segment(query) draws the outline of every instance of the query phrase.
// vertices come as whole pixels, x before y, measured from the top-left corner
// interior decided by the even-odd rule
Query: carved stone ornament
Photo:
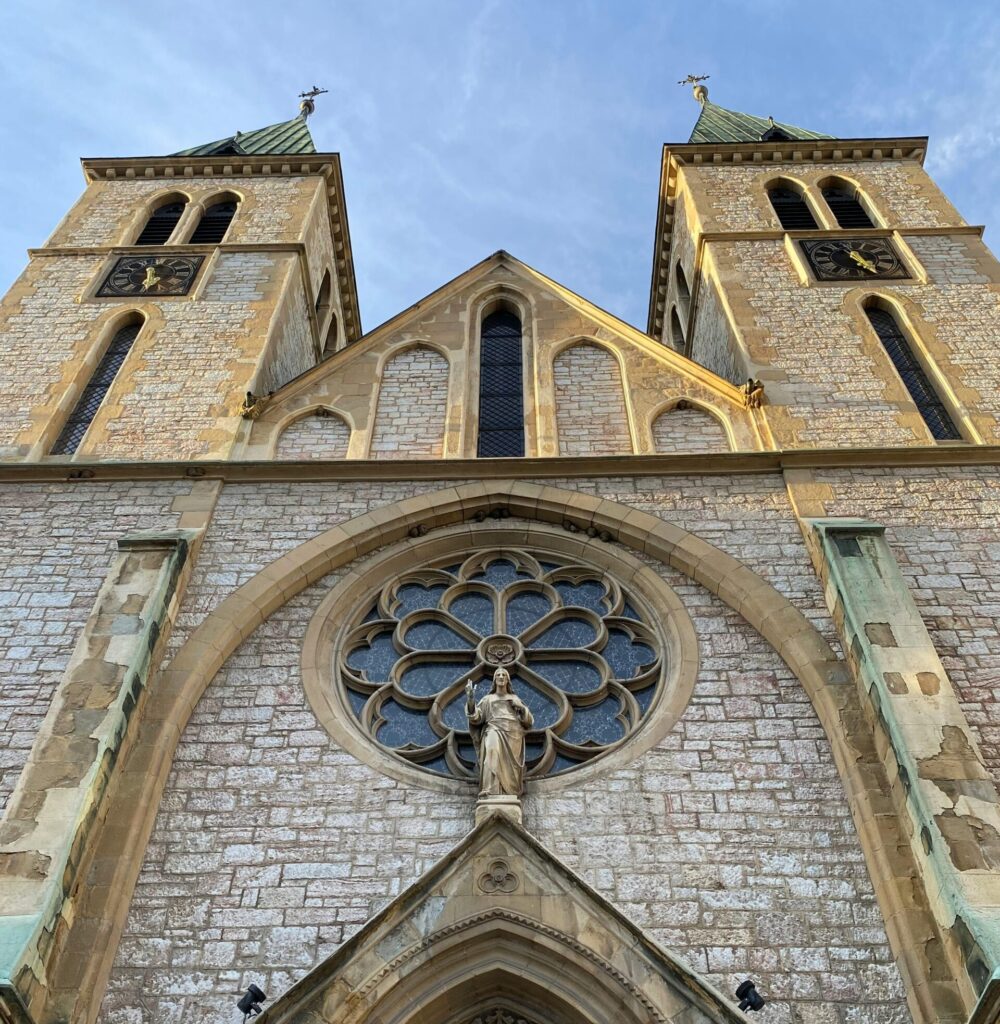
[[[515,660],[516,648],[512,640],[504,638],[488,640],[483,649],[485,659],[491,664],[498,666],[503,666],[511,664]]]
[[[468,1024],[535,1024],[535,1022],[502,1008],[496,1008],[477,1015]]]
[[[119,258],[106,278],[97,294],[102,297],[184,296],[188,293],[205,257],[198,256],[128,256]]]
[[[519,884],[518,876],[510,871],[509,864],[504,859],[497,859],[490,864],[488,870],[481,875],[478,880],[478,886],[483,893],[492,894],[500,892],[505,893],[512,893],[518,888]]]

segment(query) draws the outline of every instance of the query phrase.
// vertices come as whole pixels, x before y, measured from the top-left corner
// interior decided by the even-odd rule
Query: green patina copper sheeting
[[[731,110],[706,101],[689,139],[689,143],[733,143],[761,141],[763,135],[775,127],[792,139],[829,139],[834,137],[776,121],[772,124],[768,119]]]
[[[300,116],[290,120],[245,133],[237,131],[234,135],[172,154],[178,156],[205,156],[231,154],[242,155],[316,153],[316,148],[304,117]]]

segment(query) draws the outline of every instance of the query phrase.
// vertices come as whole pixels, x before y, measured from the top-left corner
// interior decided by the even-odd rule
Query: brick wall
[[[406,350],[391,358],[383,368],[379,390],[378,404],[370,451],[373,459],[409,458],[438,458],[443,454],[448,387],[448,362],[442,355],[429,348],[418,346]]]
[[[594,345],[580,344],[563,351],[554,361],[553,370],[559,450],[559,455],[632,454],[632,449],[619,366],[611,352]]]
[[[278,460],[335,459],[346,457],[350,438],[350,431],[345,421],[337,415],[319,416],[311,413],[291,424],[280,436],[274,456]]]
[[[653,423],[653,436],[656,451],[664,453],[673,452],[728,452],[730,448],[724,427],[712,415],[695,408],[674,408],[659,415]]]

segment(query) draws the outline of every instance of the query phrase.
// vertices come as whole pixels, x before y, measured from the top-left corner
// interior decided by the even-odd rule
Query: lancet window
[[[58,455],[72,454],[76,451],[102,403],[114,379],[124,362],[142,326],[140,321],[123,327],[117,331],[71,413],[51,450],[51,454]]]
[[[340,644],[336,675],[345,702],[368,737],[407,761],[433,773],[472,780],[477,776],[476,754],[464,709],[466,680],[476,683],[476,700],[485,694],[497,666],[509,671],[513,690],[530,708],[535,722],[526,737],[526,777],[540,777],[573,769],[617,746],[638,728],[652,706],[664,675],[661,645],[638,601],[604,571],[537,550],[480,550],[460,563],[441,558],[386,585],[362,610]]]
[[[858,228],[871,228],[875,226],[870,217],[858,199],[856,190],[845,184],[837,184],[826,185],[821,191],[825,200],[840,227],[849,229]]]
[[[935,440],[961,440],[962,436],[929,379],[923,367],[914,353],[909,341],[891,313],[879,308],[869,307],[865,311],[872,326],[878,335],[888,355],[915,403]]]
[[[803,196],[792,188],[785,186],[774,186],[768,190],[768,196],[782,227],[786,230],[809,230],[816,229],[818,225]]]
[[[479,457],[519,457],[524,455],[524,434],[522,340],[521,321],[513,314],[503,310],[487,316],[483,321],[481,335],[478,452]]]
[[[186,200],[177,200],[160,206],[152,214],[135,242],[136,245],[166,245],[187,205]]]
[[[188,241],[192,244],[217,244],[222,242],[235,215],[238,204],[234,198],[214,203],[206,208],[196,228]]]

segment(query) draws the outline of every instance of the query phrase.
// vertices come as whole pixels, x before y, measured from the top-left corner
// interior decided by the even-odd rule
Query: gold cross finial
[[[311,90],[300,93],[300,111],[303,118],[307,118],[315,111],[315,96],[329,92],[314,85]]]
[[[684,85],[691,84],[693,87],[693,96],[702,104],[708,101],[708,89],[702,83],[710,78],[710,75],[699,76],[688,74],[685,79],[679,81],[677,84]]]

